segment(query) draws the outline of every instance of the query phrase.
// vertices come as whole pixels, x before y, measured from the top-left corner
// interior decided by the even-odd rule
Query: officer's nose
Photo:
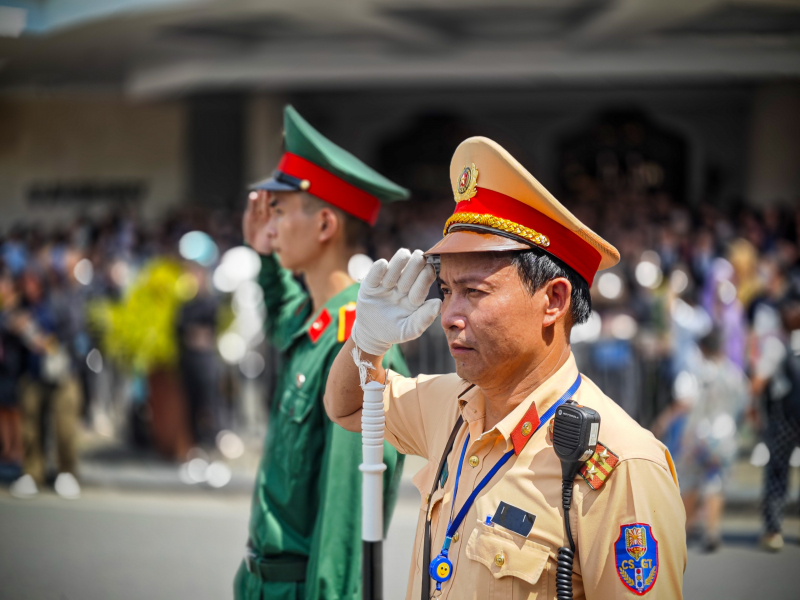
[[[277,229],[274,218],[267,222],[266,229],[266,234],[268,238],[272,241],[277,237]]]
[[[453,329],[456,330],[462,330],[466,328],[467,321],[463,311],[459,306],[460,302],[453,295],[442,304],[441,317],[442,326],[445,331]]]

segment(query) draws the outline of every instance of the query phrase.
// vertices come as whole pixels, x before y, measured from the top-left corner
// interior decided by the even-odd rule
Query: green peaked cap
[[[350,153],[329,140],[308,123],[290,104],[284,108],[284,130],[286,151],[306,159],[338,177],[376,197],[382,202],[390,202],[409,199],[410,195],[409,191],[386,178]]]

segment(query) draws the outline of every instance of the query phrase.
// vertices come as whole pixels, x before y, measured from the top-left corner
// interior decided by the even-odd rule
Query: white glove
[[[417,250],[413,253],[402,247],[388,263],[384,258],[375,262],[361,284],[357,300],[356,319],[351,334],[354,343],[361,351],[378,356],[385,354],[393,345],[418,338],[433,322],[440,311],[442,300],[436,299],[425,301],[430,287],[436,278],[434,267],[427,265],[422,251]]]

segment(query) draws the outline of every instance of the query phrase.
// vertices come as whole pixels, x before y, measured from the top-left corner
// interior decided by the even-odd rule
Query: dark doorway
[[[559,159],[558,179],[562,194],[567,198],[580,201],[592,200],[586,194],[596,195],[598,200],[608,196],[624,193],[665,192],[679,203],[684,203],[687,196],[687,170],[688,158],[687,145],[683,137],[655,123],[641,111],[632,110],[602,112],[579,130],[563,138],[557,147]]]
[[[188,152],[189,202],[197,206],[232,210],[240,207],[244,180],[244,128],[245,124],[244,97],[239,94],[216,94],[191,97],[189,101]]]
[[[411,201],[391,204],[385,207],[374,236],[375,250],[378,256],[391,255],[397,247],[430,247],[440,239],[443,225],[454,209],[454,200],[448,176],[450,161],[456,147],[472,133],[466,120],[455,114],[444,112],[429,112],[420,114],[408,126],[383,142],[378,149],[376,167],[382,174],[412,190]]]

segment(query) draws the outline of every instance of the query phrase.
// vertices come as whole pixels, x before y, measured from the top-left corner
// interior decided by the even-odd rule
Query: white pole
[[[362,427],[362,463],[359,468],[363,474],[362,497],[362,537],[364,541],[377,542],[383,540],[383,473],[386,469],[383,459],[383,447],[385,418],[383,400],[384,385],[376,381],[371,381],[362,386],[364,398],[361,423]]]

